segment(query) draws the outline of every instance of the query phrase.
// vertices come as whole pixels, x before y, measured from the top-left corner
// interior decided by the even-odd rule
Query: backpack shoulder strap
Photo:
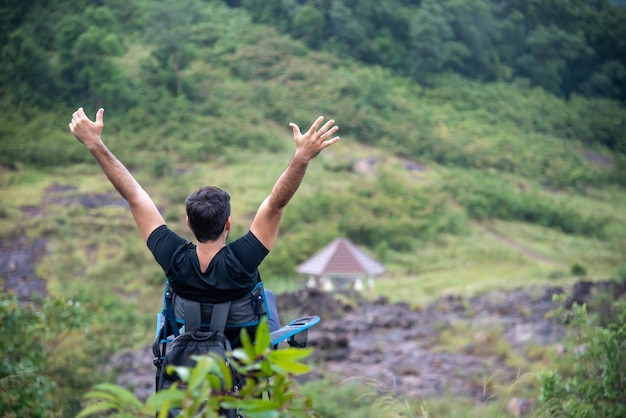
[[[225,329],[231,306],[231,301],[225,302],[214,305],[211,317],[211,322],[210,327],[212,331],[219,331],[223,333]]]
[[[184,298],[178,299],[183,303],[184,315],[185,331],[192,332],[201,329],[201,303]],[[210,327],[211,331],[219,331],[223,333],[225,329],[231,306],[231,301],[213,305]]]
[[[186,332],[193,332],[201,329],[201,303],[184,298],[179,298],[179,301],[183,303],[184,317],[184,326]]]

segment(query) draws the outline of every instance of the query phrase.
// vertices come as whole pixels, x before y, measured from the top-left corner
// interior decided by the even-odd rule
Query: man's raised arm
[[[165,222],[153,201],[128,170],[110,151],[102,141],[101,136],[104,125],[103,121],[104,109],[98,109],[95,122],[88,119],[82,107],[73,113],[71,122],[69,126],[71,133],[88,149],[100,166],[104,173],[115,188],[128,203],[132,214],[145,242],[152,231]]]
[[[334,124],[334,120],[329,120],[320,128],[324,119],[321,115],[303,135],[295,123],[290,123],[293,133],[296,150],[288,166],[278,179],[268,197],[264,200],[259,208],[250,228],[252,232],[268,250],[272,248],[276,239],[283,210],[298,189],[305,175],[309,162],[319,154],[325,148],[337,142],[340,138],[332,135],[339,129]]]

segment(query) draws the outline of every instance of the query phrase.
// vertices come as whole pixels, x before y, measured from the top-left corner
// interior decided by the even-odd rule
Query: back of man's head
[[[225,191],[217,187],[207,186],[199,189],[187,197],[185,202],[186,212],[191,230],[198,241],[200,242],[215,241],[222,233],[231,211],[230,204],[230,195]]]

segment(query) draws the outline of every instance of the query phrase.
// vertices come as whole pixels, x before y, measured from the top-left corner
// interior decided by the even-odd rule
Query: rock
[[[507,405],[507,410],[513,417],[517,418],[525,416],[529,414],[532,410],[532,403],[530,400],[521,398],[512,398]]]

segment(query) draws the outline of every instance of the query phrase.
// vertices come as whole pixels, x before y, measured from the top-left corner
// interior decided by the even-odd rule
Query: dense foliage
[[[227,0],[226,4],[248,8],[256,21],[271,24],[314,48],[352,56],[363,62],[393,68],[397,73],[410,76],[422,84],[429,85],[431,76],[442,71],[452,71],[473,79],[486,81],[505,80],[522,77],[556,95],[567,97],[578,94],[626,100],[626,60],[623,53],[626,48],[626,10],[606,0],[570,0],[555,2],[519,0],[503,2],[495,0],[468,1],[464,0],[366,0],[346,0],[332,1],[310,0],[293,1],[271,0],[260,2],[253,0]]]
[[[433,94],[443,100],[449,91],[456,96],[454,104],[483,113],[485,118],[510,120],[519,128],[606,146],[621,153],[626,153],[626,118],[623,110],[610,99],[626,101],[626,75],[625,46],[626,8],[615,6],[604,0],[571,0],[556,2],[431,0],[343,1],[242,1],[224,2],[248,10],[254,21],[268,23],[315,48],[382,67],[431,87],[444,87]],[[129,124],[140,129],[142,124],[155,123],[184,112],[193,103],[194,113],[217,118],[234,111],[219,100],[232,94],[223,79],[233,77],[252,83],[252,97],[239,96],[239,100],[257,100],[265,109],[260,116],[278,120],[289,114],[288,108],[279,102],[290,99],[279,86],[268,88],[255,85],[255,80],[276,78],[284,73],[286,81],[296,81],[305,75],[302,64],[289,58],[307,55],[304,47],[252,28],[249,16],[220,6],[223,2],[195,0],[168,2],[102,0],[94,5],[68,0],[8,2],[0,39],[0,89],[6,106],[16,106],[23,110],[4,122],[1,136],[12,137],[11,125],[34,118],[23,105],[49,106],[53,103],[107,105],[129,113]],[[413,114],[423,127],[419,136],[400,139],[393,118],[389,129],[369,130],[376,118],[385,118],[398,109],[397,84],[389,80],[390,73],[360,72],[334,74],[339,100],[358,101],[342,112],[356,121],[347,130],[356,132],[364,143],[372,143],[381,137],[392,138],[392,144],[408,153],[429,152],[428,129],[433,122]],[[477,89],[471,80],[519,84],[526,97],[506,97],[507,105],[503,107],[498,86]],[[4,157],[2,163],[21,161],[53,163],[12,149],[16,144],[5,145],[14,153]],[[238,140],[237,132],[203,132],[215,136]],[[433,158],[457,162],[455,155],[434,153]],[[76,155],[61,155],[55,163],[76,162]],[[456,73],[463,78],[441,78],[445,73]],[[242,142],[262,133],[246,132]],[[571,99],[567,106],[550,95]],[[353,71],[346,61],[332,64]],[[306,69],[306,77],[317,78],[314,69]],[[131,47],[134,61],[122,57]],[[215,151],[215,146],[207,143],[201,151]],[[528,86],[540,86],[540,91],[528,91]],[[187,157],[199,149],[184,152]]]
[[[0,415],[4,417],[48,417],[52,411],[63,416],[74,416],[80,407],[85,387],[96,383],[106,376],[99,367],[106,357],[107,344],[99,340],[97,328],[89,333],[90,316],[84,306],[77,302],[56,298],[46,298],[39,307],[32,304],[22,305],[13,294],[1,293],[0,298],[0,331],[4,337],[0,340],[0,350],[3,354],[0,366]],[[82,342],[86,336],[92,339],[92,345]]]
[[[551,417],[620,417],[626,415],[626,370],[623,366],[626,362],[626,304],[603,300],[604,308],[611,307],[615,312],[606,324],[601,323],[596,315],[588,315],[586,305],[574,305],[571,312],[567,315],[576,345],[574,367],[567,371],[565,376],[557,370],[551,369],[542,371],[539,376],[541,384],[540,402],[544,415]]]

